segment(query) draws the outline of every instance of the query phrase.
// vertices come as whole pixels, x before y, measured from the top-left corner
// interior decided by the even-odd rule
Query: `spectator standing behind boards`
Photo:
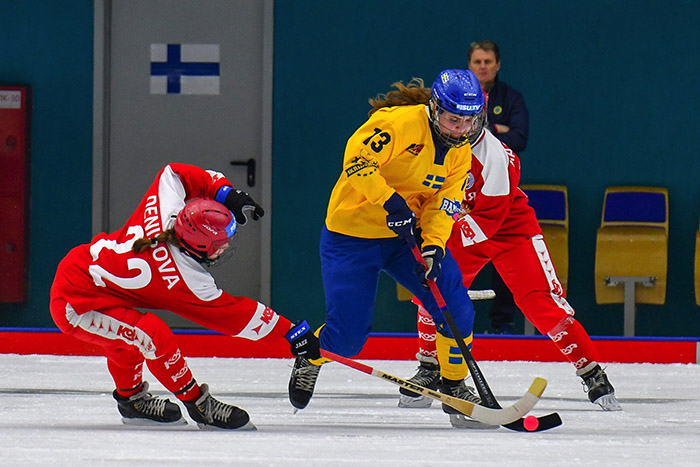
[[[468,54],[469,69],[475,73],[484,92],[488,94],[487,101],[487,114],[488,128],[496,138],[505,144],[516,153],[520,155],[527,145],[529,122],[528,111],[521,93],[498,79],[498,75],[501,65],[499,48],[495,42],[490,39],[471,43]],[[514,301],[512,294],[494,267],[492,277],[492,287],[497,294],[489,314],[491,322],[491,332],[498,334],[514,334],[513,322],[515,314],[519,311]]]
[[[505,83],[499,80],[497,74],[501,67],[500,54],[497,44],[490,40],[471,43],[468,55],[469,69],[475,73],[484,92],[488,93],[487,111],[488,127],[494,135],[516,153],[520,155],[527,145],[529,125],[528,111],[521,93]]]

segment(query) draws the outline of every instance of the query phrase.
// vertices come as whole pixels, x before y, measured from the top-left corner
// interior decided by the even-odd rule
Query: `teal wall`
[[[523,92],[531,114],[531,131],[528,149],[522,153],[523,182],[566,184],[569,188],[571,214],[569,296],[579,318],[592,335],[622,335],[622,305],[596,306],[593,285],[595,239],[604,187],[616,184],[651,184],[670,188],[671,224],[667,305],[638,307],[638,335],[699,336],[700,319],[693,292],[694,237],[700,215],[700,167],[694,150],[700,139],[700,91],[695,77],[700,69],[700,3],[693,0],[650,1],[457,1],[279,0],[275,2],[274,84],[272,305],[286,315],[320,324],[325,314],[317,242],[330,191],[339,173],[346,138],[366,119],[368,98],[388,90],[392,82],[419,76],[429,82],[445,67],[465,67],[468,42],[491,37],[502,47],[502,79]],[[49,289],[57,263],[73,245],[90,240],[91,224],[92,164],[92,108],[93,0],[0,0],[0,84],[31,84],[33,93],[32,124],[30,300],[22,305],[0,304],[0,326],[52,327],[48,309]],[[374,331],[415,331],[413,306],[396,301],[394,284],[385,276],[380,285]],[[486,304],[478,304],[476,332],[487,328]],[[488,286],[487,278],[478,278],[476,288]]]
[[[523,183],[552,183],[568,185],[571,212],[569,298],[580,320],[592,335],[622,335],[623,327],[622,305],[596,306],[593,279],[596,230],[599,224],[603,192],[607,186],[632,184],[666,186],[670,192],[670,243],[667,301],[665,306],[639,305],[637,335],[700,336],[700,308],[695,305],[693,286],[694,240],[700,214],[700,167],[695,152],[700,141],[698,72],[700,68],[700,2],[688,0],[527,1],[515,0],[487,1],[332,1],[299,0],[275,2],[273,257],[273,305],[294,317],[304,317],[319,325],[324,317],[324,304],[317,244],[329,193],[339,174],[345,141],[366,117],[369,97],[388,90],[393,81],[422,77],[430,83],[442,68],[466,66],[466,54],[469,42],[489,38],[500,44],[502,55],[501,79],[523,92],[530,112],[530,137],[528,147],[522,154]],[[415,331],[414,307],[396,301],[394,285],[386,277],[380,286],[374,331]],[[477,333],[488,327],[486,304],[477,305]],[[489,285],[489,281],[479,278],[475,288]]]
[[[18,84],[29,85],[32,93],[30,215],[29,300],[26,304],[0,304],[0,326],[39,327],[54,326],[48,310],[50,288],[58,262],[76,244],[88,241],[91,235],[92,175],[93,17],[93,0],[1,0],[0,5],[0,85]]]

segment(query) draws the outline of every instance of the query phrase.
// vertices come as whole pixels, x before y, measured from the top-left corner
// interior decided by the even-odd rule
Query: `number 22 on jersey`
[[[147,286],[150,282],[152,278],[151,268],[146,260],[139,258],[128,258],[127,263],[128,271],[137,271],[136,275],[132,277],[120,277],[111,273],[99,265],[95,264],[90,265],[88,269],[92,277],[95,284],[99,287],[106,287],[104,280],[105,279],[124,289],[139,289]],[[122,254],[130,252],[135,240],[144,236],[144,231],[141,226],[137,225],[128,227],[127,234],[132,236],[128,240],[122,243],[118,243],[114,240],[101,239],[90,247],[90,251],[93,261],[97,261],[102,250],[105,249],[111,250],[118,254]]]

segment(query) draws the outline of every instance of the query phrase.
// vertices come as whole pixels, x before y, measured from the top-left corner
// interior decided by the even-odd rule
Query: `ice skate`
[[[447,379],[443,377],[441,382],[438,386],[439,391],[444,394],[471,402],[477,404],[481,405],[481,400],[473,387],[467,386],[464,380],[458,381]],[[466,428],[471,429],[495,429],[499,427],[498,425],[490,425],[474,420],[467,416],[459,412],[455,409],[443,403],[442,406],[443,411],[449,415],[450,422],[453,427],[462,429]]]
[[[427,357],[417,354],[420,364],[415,375],[408,379],[407,381],[436,391],[440,380],[440,371],[439,366],[434,358]],[[431,407],[433,399],[423,395],[414,392],[406,388],[399,388],[400,396],[398,406],[404,408],[427,408]]]
[[[172,425],[184,425],[188,423],[182,416],[180,408],[177,404],[173,403],[168,399],[154,397],[148,392],[149,384],[143,381],[139,392],[129,397],[123,397],[114,389],[113,396],[117,403],[118,409],[122,417],[122,423],[129,425],[149,425],[153,426]]]
[[[250,420],[249,415],[243,410],[237,407],[220,401],[211,396],[207,383],[200,385],[201,395],[196,401],[184,402],[190,416],[197,424],[200,429],[217,429],[257,430]]]
[[[616,398],[614,388],[609,382],[606,374],[599,364],[594,362],[581,369],[576,372],[583,380],[582,384],[587,392],[589,400],[593,403],[599,405],[604,411],[621,411],[622,409]]]
[[[314,365],[304,357],[298,356],[295,360],[288,386],[289,398],[292,405],[297,409],[302,409],[307,406],[313,394],[314,389],[320,370],[320,365]]]

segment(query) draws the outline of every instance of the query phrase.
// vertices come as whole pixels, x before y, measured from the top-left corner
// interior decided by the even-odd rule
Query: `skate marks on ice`
[[[0,394],[15,395],[50,395],[73,396],[111,396],[111,391],[73,389],[22,388],[6,388],[0,387]],[[398,400],[398,396],[392,393],[380,394],[371,394],[355,392],[344,392],[324,393],[318,390],[314,395],[313,400],[356,400],[365,401],[369,399],[376,400]],[[229,398],[252,399],[278,399],[287,397],[287,392],[258,392],[242,391],[238,392],[224,391],[218,391],[217,396]],[[669,404],[691,402],[697,400],[693,398],[617,398],[621,403],[646,405],[653,404]],[[583,392],[581,397],[551,397],[543,396],[542,401],[552,401],[578,403],[586,400]],[[518,396],[512,394],[508,395],[497,395],[499,400],[514,402],[518,400]],[[148,391],[155,396],[166,397],[173,396],[169,392],[160,390]],[[599,410],[595,405],[581,407],[579,410]],[[536,407],[538,412],[545,411],[546,403],[541,403]]]
[[[133,466],[134,460],[149,465],[227,465],[268,466],[302,462],[306,467],[325,466],[343,467],[370,464],[374,466],[463,466],[472,461],[482,466],[501,465],[521,466],[542,465],[562,466],[580,463],[611,466],[646,465],[691,466],[700,458],[700,393],[700,365],[647,365],[609,364],[607,370],[624,412],[605,412],[589,402],[571,366],[563,363],[479,362],[499,401],[515,400],[534,374],[548,379],[548,387],[532,414],[537,415],[558,411],[565,423],[555,430],[538,433],[519,433],[504,429],[488,430],[454,430],[437,402],[429,409],[398,409],[398,391],[395,386],[333,363],[323,367],[313,399],[307,408],[294,414],[286,392],[292,359],[221,359],[194,358],[187,360],[198,381],[209,383],[213,395],[247,410],[259,430],[255,432],[200,431],[191,420],[183,427],[128,427],[123,425],[111,393],[113,389],[104,358],[0,355],[0,365],[4,374],[0,384],[0,451],[5,465],[41,465],[50,460],[53,465],[90,465]],[[411,361],[371,361],[374,365],[400,377],[413,375],[416,364]],[[173,397],[146,371],[154,395]],[[506,443],[508,449],[493,449]]]

